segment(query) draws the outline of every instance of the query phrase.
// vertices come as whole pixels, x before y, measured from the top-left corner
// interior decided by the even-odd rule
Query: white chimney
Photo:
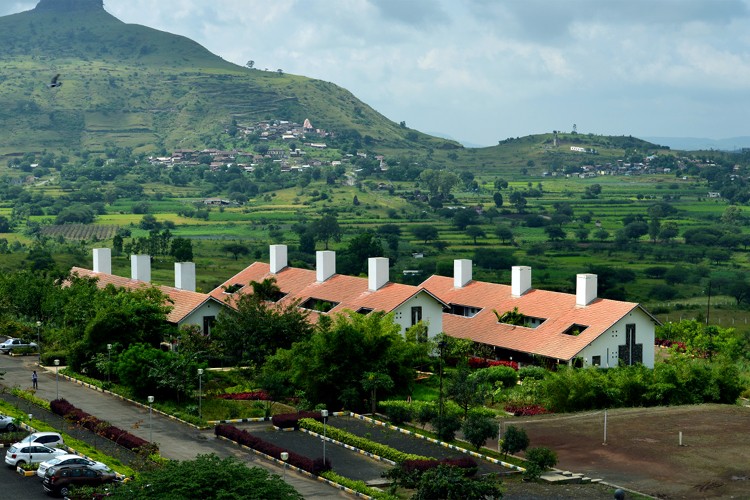
[[[316,252],[316,278],[317,282],[324,282],[335,274],[336,274],[336,265],[335,252],[330,250],[326,251],[320,251]]]
[[[195,291],[196,287],[196,280],[195,263],[191,262],[174,263],[175,275],[175,288],[190,291]]]
[[[468,284],[472,279],[472,261],[468,259],[456,259],[454,262],[454,288],[462,288]]]
[[[93,271],[98,273],[111,274],[111,248],[94,248],[93,251]]]
[[[370,291],[376,291],[385,285],[389,280],[389,259],[382,257],[368,258],[368,287]]]
[[[512,266],[512,288],[511,292],[513,297],[519,297],[523,295],[531,289],[531,267],[525,266]]]
[[[576,301],[576,306],[585,306],[589,304],[597,298],[598,279],[596,274],[577,274]]]
[[[270,245],[270,272],[274,274],[279,272],[287,266],[287,245]]]
[[[131,279],[147,282],[150,282],[151,276],[150,255],[131,255]]]

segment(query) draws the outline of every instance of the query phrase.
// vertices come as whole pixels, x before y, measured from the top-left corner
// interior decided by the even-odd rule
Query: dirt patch
[[[546,446],[556,451],[559,459],[558,468],[580,473],[660,498],[750,498],[750,428],[750,407],[715,405],[622,409],[607,411],[607,437],[604,445],[604,411],[581,414],[566,414],[514,419],[512,424],[526,429],[533,447]],[[681,431],[683,446],[678,445]]]

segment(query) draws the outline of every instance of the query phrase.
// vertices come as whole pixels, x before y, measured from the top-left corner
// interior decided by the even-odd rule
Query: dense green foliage
[[[135,480],[124,484],[120,487],[111,489],[111,498],[136,499],[161,499],[168,498],[178,500],[200,498],[207,498],[227,500],[234,499],[261,500],[300,499],[304,498],[291,486],[278,477],[259,467],[249,467],[241,461],[233,457],[221,458],[215,455],[199,455],[194,461],[170,461],[160,468],[140,474]]]

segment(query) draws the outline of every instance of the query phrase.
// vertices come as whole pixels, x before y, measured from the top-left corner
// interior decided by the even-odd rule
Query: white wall
[[[442,305],[431,296],[425,292],[421,292],[405,302],[394,310],[394,321],[402,326],[402,332],[412,326],[411,321],[411,308],[422,306],[422,321],[428,326],[428,337],[431,338],[442,332],[442,320],[443,312]]]
[[[585,359],[585,366],[591,366],[593,356],[601,356],[601,368],[618,367],[618,358],[619,346],[625,344],[626,336],[626,324],[636,324],[636,343],[643,345],[643,365],[649,368],[654,368],[655,342],[655,325],[652,319],[638,307],[624,317],[582,351],[578,356]]]
[[[204,323],[204,317],[212,316],[217,319],[219,313],[225,306],[213,300],[208,300],[198,308],[192,312],[181,321],[178,324],[178,326],[187,325],[197,325],[202,331]]]

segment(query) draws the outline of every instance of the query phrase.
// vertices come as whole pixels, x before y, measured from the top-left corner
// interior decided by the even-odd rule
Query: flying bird
[[[48,85],[50,88],[54,88],[62,86],[62,81],[59,81],[60,74],[56,74],[52,79],[49,85]]]

